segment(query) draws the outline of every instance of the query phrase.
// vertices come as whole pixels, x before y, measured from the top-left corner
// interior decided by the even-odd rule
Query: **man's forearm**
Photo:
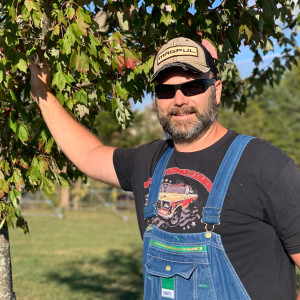
[[[38,102],[44,119],[57,144],[72,162],[81,170],[89,176],[102,181],[116,185],[118,185],[118,181],[114,172],[114,168],[112,162],[113,148],[111,147],[104,146],[100,140],[80,123],[73,119],[71,115],[63,108],[57,98],[53,94],[48,91],[39,97]]]

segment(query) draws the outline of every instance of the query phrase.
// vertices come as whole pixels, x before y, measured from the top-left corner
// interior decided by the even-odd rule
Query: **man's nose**
[[[180,89],[178,89],[175,94],[174,99],[174,105],[181,106],[189,103],[188,99],[189,98],[185,96]]]

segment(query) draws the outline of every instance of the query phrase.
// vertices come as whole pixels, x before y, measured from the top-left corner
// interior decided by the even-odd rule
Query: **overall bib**
[[[238,135],[226,153],[217,173],[205,207],[202,213],[202,221],[205,225],[206,232],[186,234],[170,233],[162,230],[151,224],[146,229],[144,236],[143,264],[144,272],[144,300],[165,300],[170,299],[183,300],[206,300],[210,299],[223,300],[250,300],[249,296],[231,264],[225,252],[220,235],[213,232],[214,226],[220,224],[220,216],[225,196],[234,171],[245,148],[252,137]],[[165,168],[174,149],[169,146],[157,164],[153,175],[147,204],[144,209],[144,217],[149,220],[158,214],[156,205]]]

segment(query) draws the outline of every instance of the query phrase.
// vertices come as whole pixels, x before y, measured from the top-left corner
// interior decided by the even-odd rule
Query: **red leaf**
[[[126,64],[126,68],[129,68],[133,70],[135,69],[136,60],[133,58],[128,58],[126,61],[125,66]]]
[[[8,119],[10,112],[10,108],[6,108],[5,111],[4,115],[6,119],[7,117]]]

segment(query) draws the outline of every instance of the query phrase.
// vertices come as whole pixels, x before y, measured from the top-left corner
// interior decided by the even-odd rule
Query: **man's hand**
[[[38,65],[34,62],[32,57],[28,58],[30,62],[29,67],[31,74],[30,82],[31,84],[31,96],[38,104],[41,99],[45,101],[47,96],[47,92],[51,91],[50,85],[51,81],[51,71],[49,66],[46,61],[44,61],[39,64]]]

